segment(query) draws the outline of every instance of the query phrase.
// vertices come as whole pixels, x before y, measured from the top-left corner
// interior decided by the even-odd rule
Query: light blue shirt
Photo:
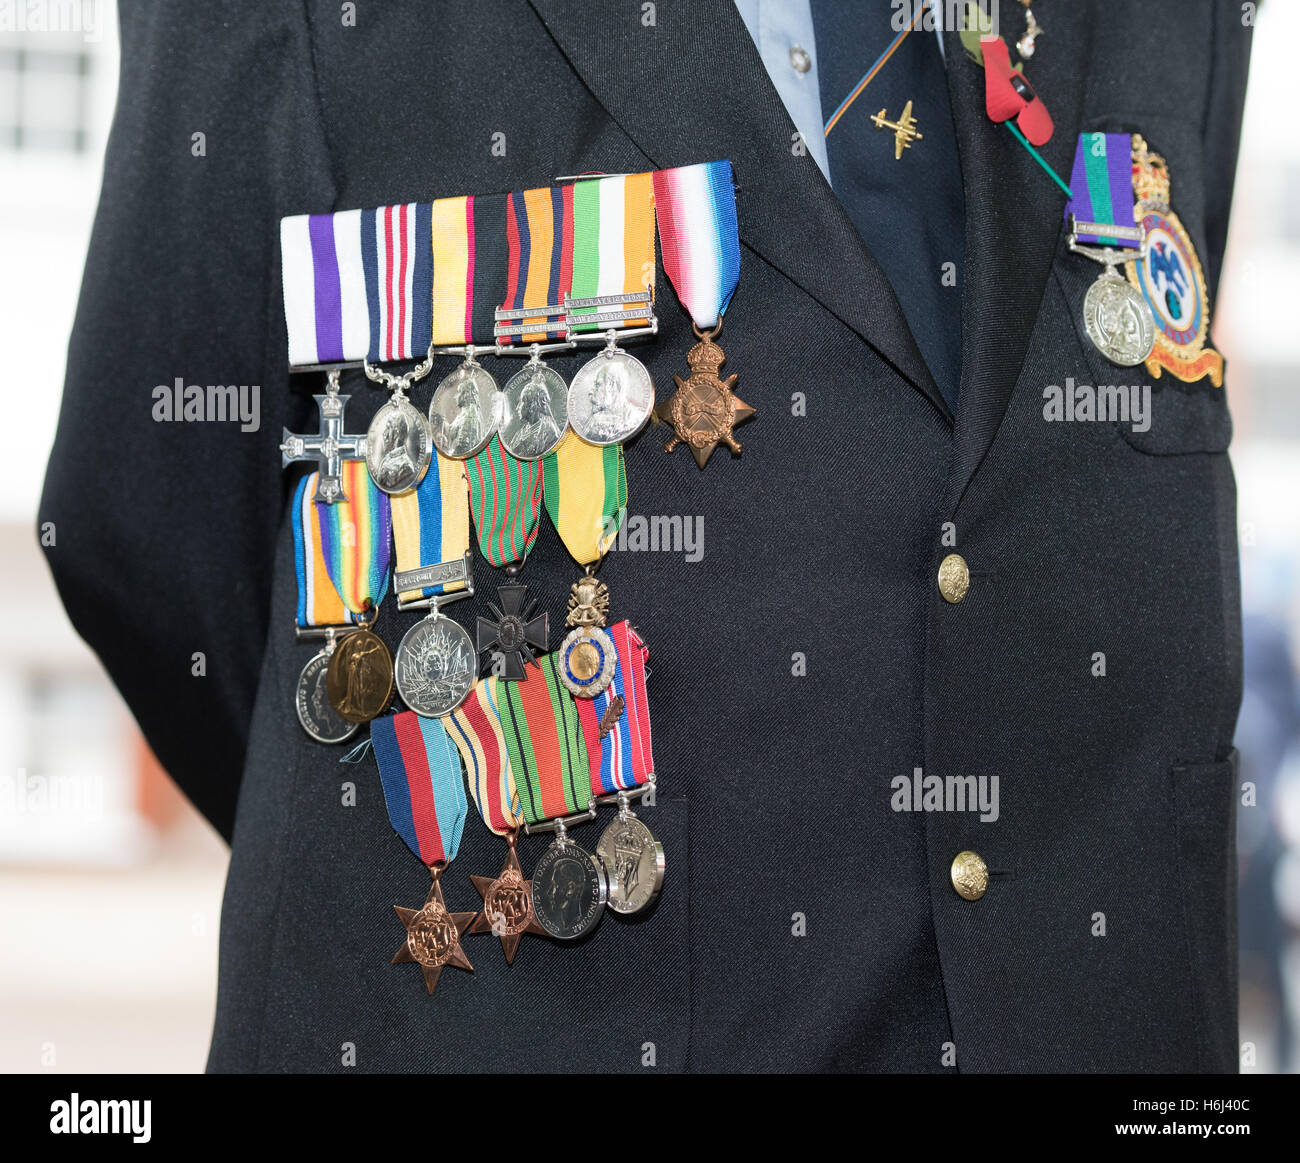
[[[738,9],[759,51],[767,71],[808,150],[829,182],[830,174],[824,134],[812,12],[809,0],[736,0]]]

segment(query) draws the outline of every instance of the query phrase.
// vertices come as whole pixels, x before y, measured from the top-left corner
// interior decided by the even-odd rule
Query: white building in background
[[[36,539],[36,510],[59,409],[67,346],[100,185],[103,152],[113,112],[118,76],[116,9],[109,0],[0,0],[0,354],[9,388],[8,435],[0,465],[0,586],[7,615],[0,637],[0,862],[123,863],[149,852],[152,833],[141,814],[141,773],[147,760],[132,722],[92,654],[74,634],[60,605]]]

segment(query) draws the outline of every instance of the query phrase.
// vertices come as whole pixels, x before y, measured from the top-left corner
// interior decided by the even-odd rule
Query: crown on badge
[[[1134,191],[1139,202],[1154,202],[1168,206],[1171,182],[1167,165],[1163,157],[1150,151],[1146,141],[1141,135],[1134,134],[1132,143],[1133,181]]]

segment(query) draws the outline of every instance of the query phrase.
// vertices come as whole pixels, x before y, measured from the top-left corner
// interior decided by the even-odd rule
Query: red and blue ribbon
[[[372,722],[371,739],[379,769],[390,823],[409,848],[427,867],[449,864],[457,854],[468,810],[459,754],[440,721],[407,711]]]

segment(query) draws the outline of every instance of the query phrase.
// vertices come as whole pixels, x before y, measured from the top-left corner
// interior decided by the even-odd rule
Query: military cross
[[[317,434],[294,434],[284,427],[281,449],[283,468],[298,460],[316,459],[319,473],[314,497],[314,501],[330,504],[346,500],[341,483],[341,468],[343,459],[364,458],[366,454],[366,435],[344,432],[344,410],[350,396],[339,394],[332,379],[327,394],[313,395],[320,412],[320,428]]]

